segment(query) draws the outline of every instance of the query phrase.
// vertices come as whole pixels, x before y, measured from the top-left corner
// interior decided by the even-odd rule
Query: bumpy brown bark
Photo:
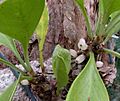
[[[44,47],[44,58],[46,59],[50,57],[53,51],[56,44],[60,44],[64,47],[70,49],[68,48],[72,48],[77,49],[77,45],[78,41],[81,37],[86,38],[87,34],[86,29],[84,18],[81,13],[79,8],[74,1],[75,0],[47,0],[48,7],[49,11],[49,28]],[[95,0],[85,0],[85,4],[88,14],[89,15],[91,19],[91,24],[94,26],[91,28],[95,29],[94,28],[95,19],[96,15],[97,1]]]

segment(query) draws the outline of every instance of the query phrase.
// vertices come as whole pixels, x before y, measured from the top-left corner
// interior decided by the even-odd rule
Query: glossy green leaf
[[[48,13],[48,9],[46,5],[44,8],[44,10],[40,20],[36,30],[38,36],[39,42],[39,46],[40,50],[43,50],[43,47],[45,39],[47,33],[48,27],[48,20],[49,18]]]
[[[120,10],[120,1],[118,0],[99,0],[103,2],[99,2],[101,3],[102,6],[103,4],[103,15],[100,16],[103,16],[103,20],[104,18],[103,23],[105,23],[106,24],[110,15],[114,12]]]
[[[76,1],[80,7],[83,14],[85,18],[87,29],[89,34],[88,35],[91,39],[93,37],[91,29],[90,23],[89,19],[90,20],[87,14],[86,10],[84,6],[84,0],[76,0]]]
[[[12,99],[16,90],[18,84],[20,79],[20,75],[18,79],[19,80],[17,80],[9,87],[0,95],[0,101],[12,101]]]
[[[27,71],[27,68],[24,63],[24,62],[20,56],[19,52],[17,51],[16,47],[12,38],[4,34],[0,33],[0,45],[4,45],[4,46],[9,48],[15,55],[20,62],[26,69]]]
[[[43,51],[42,53],[43,49],[43,48],[46,36],[48,29],[48,22],[49,18],[48,15],[48,11],[47,4],[44,9],[43,13],[40,20],[36,30],[37,36],[38,34],[39,48],[40,59],[40,63],[42,70],[44,68],[43,59]]]
[[[104,41],[105,44],[111,37],[111,36],[119,31],[120,31],[120,10],[118,11],[117,11],[113,13],[112,13],[110,17],[111,17],[110,21],[105,29],[105,33],[106,37]]]
[[[116,23],[113,28],[112,28],[107,32],[107,36],[104,41],[105,44],[109,39],[110,39],[113,34],[117,33],[120,29],[120,21]]]
[[[109,99],[107,91],[103,82],[100,76],[96,67],[94,56],[94,54],[92,53],[90,53],[90,58],[88,62],[83,70],[77,77],[74,81],[69,91],[67,96],[66,101],[109,101]]]
[[[39,21],[41,15],[44,8],[44,0],[7,0],[1,4],[0,5],[0,32],[5,34],[15,39],[20,41],[22,44],[25,51],[26,51],[28,47],[27,48],[29,40],[35,29]]]
[[[110,21],[114,19],[118,16],[120,15],[120,10],[119,10],[115,12],[110,15]]]
[[[99,10],[98,19],[96,23],[96,24],[95,28],[96,26],[95,33],[95,34],[100,36],[105,33],[105,28],[104,30],[105,25],[103,23],[103,19],[104,11],[103,0],[100,0],[99,3]]]
[[[112,35],[116,33],[120,30],[120,11],[118,11],[116,12],[111,15],[111,19],[106,28],[105,35],[106,33],[106,38],[104,42],[105,44],[109,39],[109,37],[110,39]]]
[[[22,71],[22,70],[18,68],[10,62],[4,59],[0,58],[0,62],[4,64],[17,71],[18,72],[23,73],[21,74],[26,75],[26,73]]]
[[[120,1],[118,0],[100,0],[99,7],[99,16],[98,20],[97,24],[98,22],[97,26],[96,30],[98,30],[96,32],[98,35],[102,33],[103,35],[104,33],[104,29],[105,25],[109,22],[109,18],[111,14],[119,10],[120,10]]]
[[[68,80],[68,74],[70,70],[71,66],[71,56],[68,50],[65,49],[58,45],[57,45],[53,53],[52,62],[53,67],[53,71],[56,77],[57,81],[58,92],[61,88],[62,87],[63,87],[67,84]]]
[[[14,52],[15,55],[16,52],[15,47],[13,45],[13,39],[8,36],[1,33],[0,34],[0,45],[3,45],[7,47]]]
[[[53,53],[53,57],[52,55],[53,59],[54,60],[55,60],[54,57],[55,59],[57,55],[58,56],[62,57],[64,61],[63,62],[65,63],[65,67],[67,71],[68,74],[71,68],[71,57],[70,52],[66,49],[63,48],[59,45],[57,45]]]
[[[120,10],[119,12],[115,12],[115,13],[111,15],[111,19],[107,26],[106,31],[106,35],[108,35],[110,30],[114,28],[116,25],[116,24],[120,22]],[[119,28],[120,30],[120,27]],[[113,34],[114,34],[114,33],[113,32]]]

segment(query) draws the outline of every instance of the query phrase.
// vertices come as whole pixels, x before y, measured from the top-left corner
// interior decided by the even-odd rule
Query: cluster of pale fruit
[[[79,55],[78,54],[76,50],[72,49],[70,49],[70,53],[73,58],[77,58],[75,60],[78,64],[82,64],[80,63],[84,62],[85,58],[86,60],[86,55],[83,53]],[[78,43],[78,46],[79,50],[84,51],[88,49],[88,46],[84,38],[81,38]],[[102,67],[103,66],[103,62],[101,61],[96,61],[96,66],[98,67]]]

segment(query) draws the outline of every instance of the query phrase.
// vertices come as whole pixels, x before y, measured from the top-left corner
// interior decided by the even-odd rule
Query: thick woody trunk
[[[56,44],[60,44],[64,47],[70,49],[68,48],[72,48],[77,49],[77,45],[78,41],[81,37],[84,38],[88,37],[87,36],[86,28],[84,18],[81,13],[79,8],[76,4],[74,0],[47,0],[48,7],[49,11],[49,15],[50,19],[49,24],[49,29],[47,34],[46,41],[44,47],[44,58],[46,59],[50,57],[53,51]],[[85,0],[85,4],[88,14],[89,15],[91,19],[92,28],[94,31],[95,18],[96,20],[97,14],[97,7],[98,3],[97,0]]]
[[[74,0],[48,0],[47,3],[48,3],[49,13],[50,20],[49,23],[49,28],[44,47],[44,55],[45,59],[49,58],[51,55],[53,51],[56,44],[60,44],[64,47],[69,49],[70,48],[77,48],[77,45],[76,47],[78,40],[82,37],[86,38],[86,27],[84,21],[84,19],[78,7],[75,3]]]

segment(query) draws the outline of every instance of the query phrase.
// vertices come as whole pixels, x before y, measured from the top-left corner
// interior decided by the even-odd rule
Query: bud
[[[21,81],[21,84],[24,85],[29,85],[29,81],[26,79],[25,79]]]
[[[20,64],[18,65],[16,64],[15,66],[20,69],[24,72],[26,72],[25,68]]]
[[[75,50],[71,49],[70,48],[70,52],[71,56],[75,58],[76,56],[77,58],[77,52]]]
[[[80,55],[76,58],[76,62],[79,64],[83,62],[85,60],[85,56],[86,55],[82,54]]]
[[[106,23],[105,27],[109,26],[107,25]]]
[[[82,50],[86,50],[88,47],[88,45],[86,43],[84,38],[81,38],[78,43],[78,48]]]
[[[102,67],[103,66],[103,62],[101,61],[96,61],[96,66],[98,67]]]
[[[81,49],[82,50],[87,50],[88,46],[87,44],[86,44],[82,46]]]

